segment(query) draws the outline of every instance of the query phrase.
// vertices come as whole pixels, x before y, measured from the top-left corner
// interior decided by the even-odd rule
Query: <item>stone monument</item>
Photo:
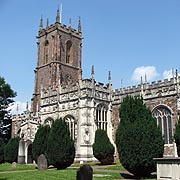
[[[48,165],[47,164],[47,160],[44,154],[42,154],[38,157],[37,162],[38,166],[38,170],[46,170]]]

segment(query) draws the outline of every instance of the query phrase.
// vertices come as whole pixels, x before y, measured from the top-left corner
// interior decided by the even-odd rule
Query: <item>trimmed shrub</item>
[[[109,139],[105,130],[101,129],[97,129],[95,135],[95,141],[93,145],[93,153],[94,157],[100,161],[101,163],[101,164],[105,165],[109,165],[113,163],[114,161],[114,153],[115,149],[113,145],[111,143]]]
[[[180,116],[179,119],[177,123],[176,123],[174,137],[177,147],[177,152],[179,157],[180,155]]]
[[[16,138],[11,138],[5,146],[4,157],[5,161],[10,163],[15,162],[17,162],[18,153],[18,149],[19,145],[20,137],[14,137]]]
[[[4,150],[5,146],[4,142],[0,137],[0,164],[4,163]]]
[[[47,152],[46,154],[47,148],[47,142],[50,131],[50,127],[47,125],[40,125],[39,129],[38,129],[33,142],[32,148],[32,152],[33,158],[36,162],[37,164],[37,160],[40,155],[43,154],[46,156],[47,156]]]
[[[64,169],[70,166],[74,161],[75,155],[75,151],[74,142],[71,137],[69,130],[69,128],[65,121],[61,119],[56,119],[52,124],[48,140],[47,150],[48,160],[49,163],[58,169]]]
[[[156,165],[154,160],[153,162],[153,158],[163,157],[164,143],[160,129],[157,125],[156,120],[152,115],[151,111],[149,110],[143,102],[143,99],[140,97],[136,97],[128,96],[124,98],[120,108],[120,122],[118,128],[116,132],[116,143],[120,161],[125,169],[126,169],[131,173],[138,177],[147,177],[156,170]]]

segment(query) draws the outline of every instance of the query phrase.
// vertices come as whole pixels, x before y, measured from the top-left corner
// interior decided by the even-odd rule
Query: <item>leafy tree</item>
[[[4,141],[0,138],[0,164],[4,162],[4,151],[5,145]]]
[[[118,128],[116,132],[116,143],[120,161],[124,167],[126,169],[130,172],[138,177],[148,177],[152,172],[156,170],[156,165],[152,158],[162,157],[164,149],[164,144],[160,129],[156,123],[156,119],[153,117],[151,112],[142,101],[144,100],[140,97],[136,97],[128,96],[124,98],[120,108],[120,122]]]
[[[65,121],[61,119],[56,119],[52,124],[48,140],[47,150],[48,160],[49,163],[58,169],[64,169],[71,165],[74,161],[75,155],[75,151],[74,142],[71,137],[69,130],[69,128]]]
[[[46,155],[47,147],[47,142],[50,131],[50,127],[47,125],[41,125],[37,131],[37,133],[36,133],[34,141],[33,140],[32,151],[33,158],[37,163],[37,158],[42,154]]]
[[[5,145],[5,149],[4,156],[5,161],[10,162],[8,163],[17,162],[18,153],[18,149],[19,145],[20,137],[17,137],[9,139],[8,143]]]
[[[16,94],[11,88],[10,85],[6,83],[4,78],[2,77],[0,77],[0,138],[2,138],[7,144],[7,142],[11,137],[11,119],[10,110],[8,110],[8,108],[10,105],[10,104],[14,102],[13,98],[17,95]]]
[[[180,116],[177,124],[176,122],[174,137],[177,147],[177,152],[179,157],[180,155]]]
[[[101,163],[101,164],[105,165],[112,164],[114,161],[114,153],[115,149],[113,145],[111,143],[109,139],[105,130],[101,129],[97,129],[95,133],[95,141],[93,145],[93,151],[94,157],[100,161]]]

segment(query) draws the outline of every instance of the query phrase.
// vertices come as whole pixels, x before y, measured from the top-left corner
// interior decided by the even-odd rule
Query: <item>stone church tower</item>
[[[81,46],[82,42],[81,23],[79,18],[78,26],[78,30],[72,29],[71,21],[68,28],[64,25],[61,24],[60,19],[60,13],[58,8],[57,12],[55,24],[49,26],[48,19],[47,20],[45,29],[43,26],[43,21],[41,17],[39,28],[37,39],[38,39],[37,46],[37,66],[35,70],[35,77],[34,92],[32,100],[32,112],[37,113],[40,109],[40,92],[42,88],[46,88],[51,87],[55,88],[60,85],[64,86],[68,84],[76,84],[81,77]]]
[[[111,75],[109,71],[108,76],[108,81],[106,85],[102,83],[96,83],[94,76],[94,66],[92,66],[91,77],[88,79],[82,79],[81,55],[82,47],[82,35],[80,18],[77,24],[77,30],[72,28],[70,22],[68,26],[62,24],[60,20],[60,13],[57,9],[56,19],[54,24],[50,25],[47,20],[45,29],[43,26],[43,21],[41,17],[37,39],[37,64],[35,69],[34,92],[32,98],[31,110],[27,108],[23,114],[17,114],[13,116],[12,123],[12,137],[17,136],[21,136],[21,141],[19,151],[18,162],[32,163],[32,144],[39,125],[47,124],[51,126],[51,123],[58,118],[63,118],[67,123],[69,127],[70,133],[75,142],[76,154],[75,161],[91,161],[95,160],[92,149],[92,144],[94,143],[95,131],[99,128],[105,130],[111,142],[115,147],[115,136],[116,130],[120,121],[119,116],[119,109],[124,98],[128,95],[136,96],[141,95],[157,121],[157,125],[160,127],[165,144],[164,156],[173,156],[174,151],[173,136],[180,111],[180,78],[177,70],[173,78],[151,83],[141,81],[140,85],[113,90],[111,83]]]
[[[82,79],[81,57],[82,41],[81,23],[79,18],[77,30],[72,28],[70,23],[68,27],[60,22],[60,14],[58,9],[55,24],[49,25],[48,20],[44,29],[43,26],[43,21],[41,17],[37,40],[38,38],[37,49],[37,63],[35,71],[34,91],[32,99],[31,111],[27,110],[22,114],[15,114],[12,121],[12,136],[18,136],[22,137],[20,145],[19,162],[32,163],[32,144],[39,125],[47,124],[51,126],[51,123],[58,118],[63,118],[67,123],[69,127],[70,133],[75,143],[76,154],[75,161],[91,161],[95,160],[92,149],[92,145],[94,141],[95,132],[98,128],[105,129],[112,143],[114,144],[113,138],[114,130],[112,119],[112,97],[111,76],[109,71],[107,85],[100,83],[96,83],[94,76],[94,67],[92,65],[91,78],[87,79]]]

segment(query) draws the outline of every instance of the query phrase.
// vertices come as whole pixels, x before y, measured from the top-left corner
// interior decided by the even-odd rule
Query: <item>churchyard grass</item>
[[[46,170],[40,171],[36,170],[36,171],[17,172],[6,173],[0,174],[0,180],[7,180],[5,179],[12,180],[58,180],[71,180],[75,179],[76,172],[72,170]]]
[[[36,165],[23,165],[17,164],[16,167],[12,167],[12,165],[8,163],[6,163],[0,165],[0,180],[47,180],[51,179],[52,180],[75,180],[76,178],[76,169],[81,166],[79,165],[81,164],[73,164],[71,167],[64,170],[59,170],[51,169],[47,170],[39,171],[36,169]],[[93,173],[93,180],[118,180],[123,179],[118,171],[114,172],[112,170],[116,170],[123,171],[122,167],[120,163],[116,163],[112,165],[108,166],[101,166],[100,164],[96,163],[90,163],[94,170]],[[154,179],[148,179],[151,180],[156,180]],[[98,166],[97,168],[96,170],[96,166]]]
[[[104,169],[111,170],[116,170],[125,171],[124,167],[120,164],[122,163],[116,162],[115,163],[109,166],[104,167]]]
[[[5,179],[12,180],[47,180],[51,179],[52,180],[75,180],[76,178],[76,172],[75,170],[67,169],[65,170],[52,170],[36,171],[18,172],[4,173],[0,174],[0,180],[7,180]],[[96,175],[94,175],[93,180],[111,180],[120,178],[120,175],[117,173],[113,173],[97,172]],[[101,177],[95,177],[100,175],[98,174],[101,174]],[[103,174],[107,175],[109,176],[102,176]]]
[[[89,165],[93,167],[94,166],[98,166],[103,169],[112,170],[116,170],[125,171],[124,167],[122,166],[120,162],[117,161],[115,162],[111,165],[102,165],[98,162],[87,163],[89,164]],[[78,163],[74,163],[76,164],[71,165],[71,167],[78,167],[82,166]]]
[[[16,167],[12,167],[12,164],[8,163],[2,163],[4,164],[0,164],[0,172],[9,171],[13,171],[28,170],[35,170],[36,169],[36,165],[31,165],[27,164],[29,165],[23,164],[25,165],[21,164],[16,164]]]

